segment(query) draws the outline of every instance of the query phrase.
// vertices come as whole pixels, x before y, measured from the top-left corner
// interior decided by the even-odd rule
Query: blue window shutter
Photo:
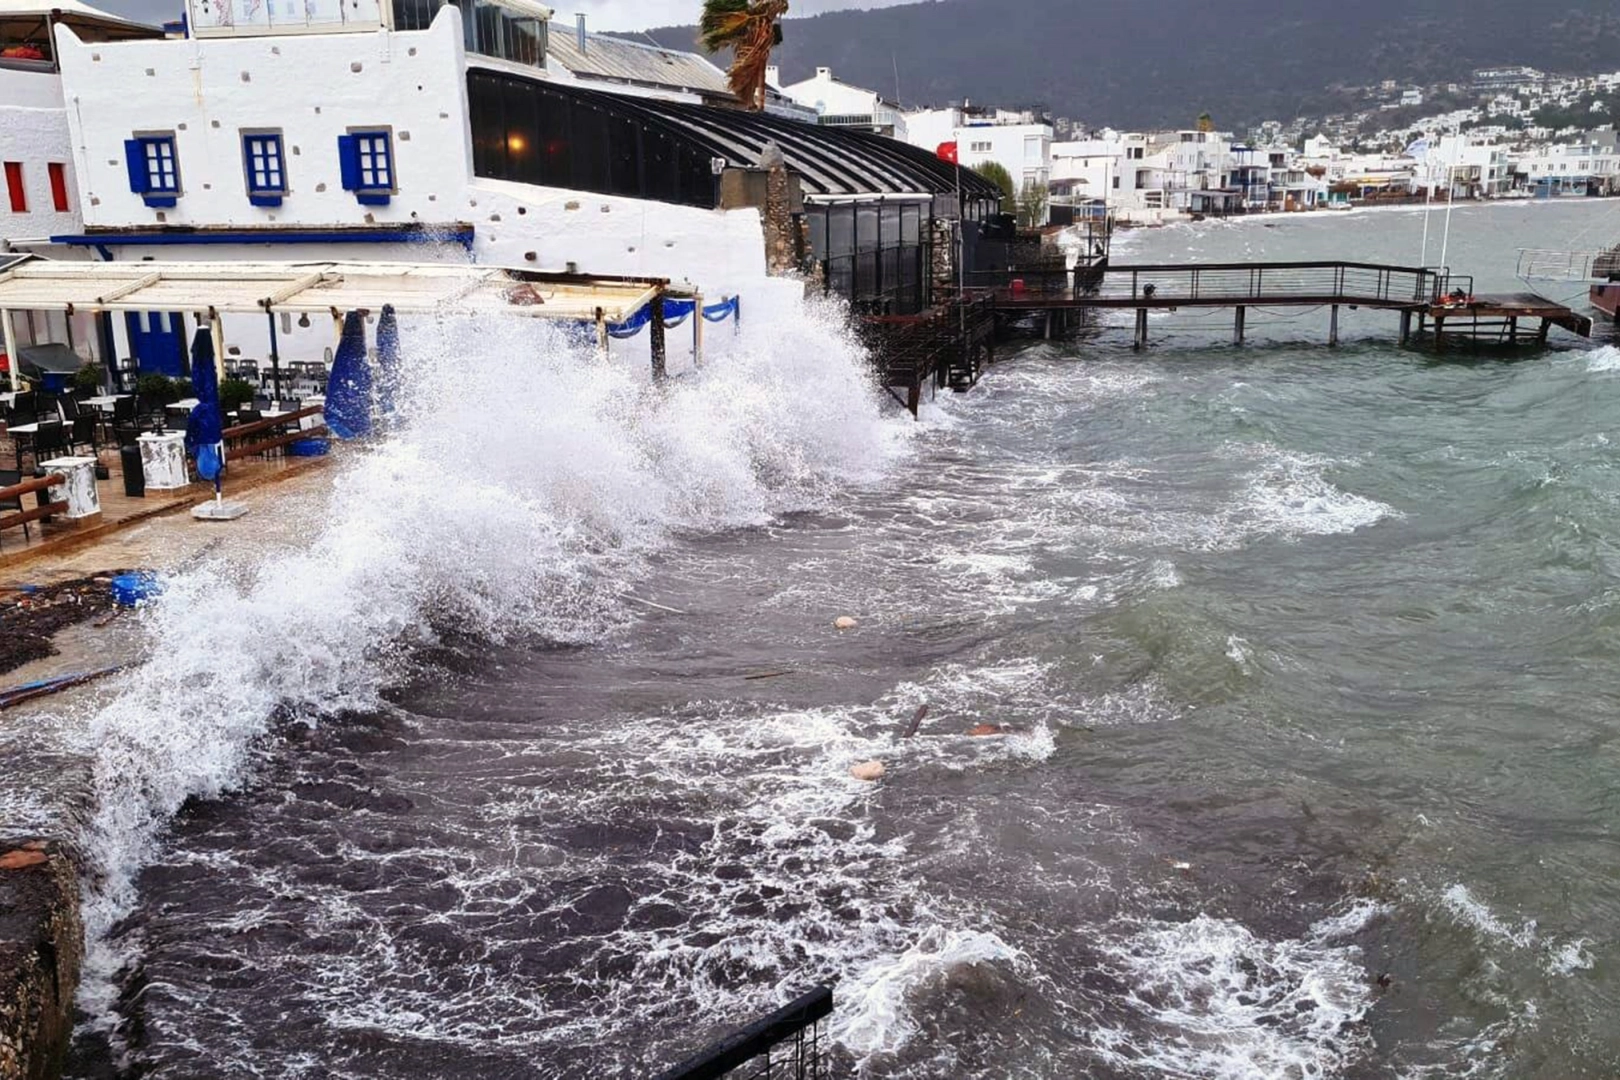
[[[357,139],[351,135],[343,135],[338,138],[339,155],[342,187],[346,190],[355,191],[361,186],[361,174]]]
[[[144,145],[140,139],[131,139],[124,142],[126,161],[131,191],[138,194],[147,194],[151,188]]]

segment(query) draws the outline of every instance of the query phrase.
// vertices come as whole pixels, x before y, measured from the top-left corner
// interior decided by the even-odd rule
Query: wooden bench
[[[0,530],[22,526],[68,512],[67,501],[42,502],[35,509],[16,511],[0,516]],[[18,499],[27,494],[46,491],[50,487],[66,484],[66,477],[60,474],[53,474],[40,478],[30,478],[12,486],[0,488],[0,502]]]

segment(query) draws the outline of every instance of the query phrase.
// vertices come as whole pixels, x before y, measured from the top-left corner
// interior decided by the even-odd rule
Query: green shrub
[[[255,391],[251,383],[239,378],[227,378],[220,386],[221,411],[228,413],[250,403],[253,399]]]
[[[73,385],[75,389],[92,393],[99,391],[103,388],[104,369],[98,364],[91,362],[86,362],[75,373],[73,379]]]
[[[162,374],[146,374],[140,376],[137,382],[137,390],[140,395],[156,403],[166,405],[179,400],[183,395],[178,392],[176,381]]]
[[[185,378],[174,379],[175,396],[174,400],[196,396],[192,380]]]

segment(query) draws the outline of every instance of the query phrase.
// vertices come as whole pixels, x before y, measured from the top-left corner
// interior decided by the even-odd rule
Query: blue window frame
[[[279,131],[242,132],[242,149],[244,173],[249,200],[252,205],[266,207],[280,206],[288,190],[286,175],[283,138]]]
[[[392,131],[387,128],[350,129],[348,134],[339,137],[339,154],[343,188],[354,193],[361,205],[386,205],[397,188],[392,149]]]
[[[182,192],[175,136],[171,133],[138,135],[125,142],[126,163],[132,192],[140,194],[147,205],[154,207],[173,207]]]

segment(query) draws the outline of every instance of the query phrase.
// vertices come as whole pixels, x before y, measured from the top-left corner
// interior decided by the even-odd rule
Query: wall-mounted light
[[[528,146],[527,138],[522,133],[509,133],[506,139],[506,148],[510,153],[521,154],[525,152]]]
[[[298,326],[301,328],[310,328],[311,322],[308,313],[305,312],[300,314],[298,321]]]

